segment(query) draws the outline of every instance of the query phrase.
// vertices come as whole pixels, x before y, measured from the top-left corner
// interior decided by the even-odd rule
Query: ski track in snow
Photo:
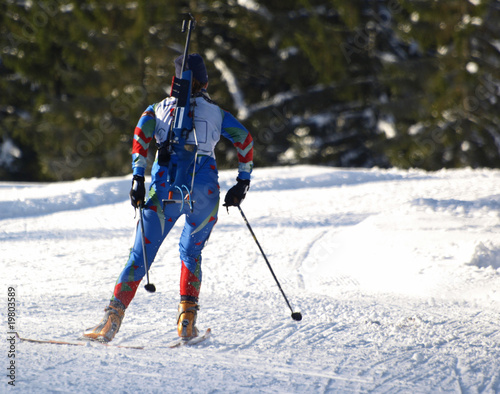
[[[24,393],[169,392],[358,393],[500,393],[500,193],[500,170],[445,170],[437,172],[298,166],[256,169],[249,194],[242,207],[292,306],[303,313],[303,321],[295,322],[238,210],[220,208],[218,223],[203,254],[204,273],[198,322],[200,329],[211,327],[214,335],[207,341],[193,348],[166,349],[166,345],[175,337],[175,319],[178,297],[178,239],[184,219],[178,223],[161,248],[149,274],[158,291],[150,295],[140,286],[113,344],[146,346],[144,350],[114,348],[90,343],[82,347],[25,343],[16,343],[17,390]],[[23,337],[76,341],[84,328],[97,324],[110,297],[116,279],[126,261],[137,221],[128,199],[130,176],[44,184],[21,184],[0,182],[0,238],[5,295],[9,286],[15,286],[18,300],[16,328]],[[221,195],[234,183],[235,171],[220,172]],[[6,294],[1,312],[5,323]]]

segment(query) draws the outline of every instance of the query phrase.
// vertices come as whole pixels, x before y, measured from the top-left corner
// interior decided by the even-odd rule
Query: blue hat
[[[191,70],[194,78],[203,84],[208,82],[208,77],[206,68],[202,57],[199,54],[196,53],[188,55],[185,67],[185,70]],[[176,77],[180,78],[182,73],[181,71],[183,59],[183,54],[174,60],[175,66],[175,71]]]

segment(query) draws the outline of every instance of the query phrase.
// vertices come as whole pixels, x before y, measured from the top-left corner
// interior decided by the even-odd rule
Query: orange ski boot
[[[110,342],[114,337],[119,330],[124,316],[125,310],[122,304],[112,301],[109,306],[105,310],[105,314],[103,318],[100,323],[96,326],[92,328],[85,330],[83,336],[89,339],[104,342]]]
[[[177,317],[177,323],[178,335],[183,339],[187,340],[198,336],[198,330],[196,326],[197,311],[200,309],[197,303],[190,301],[181,301],[179,305]]]

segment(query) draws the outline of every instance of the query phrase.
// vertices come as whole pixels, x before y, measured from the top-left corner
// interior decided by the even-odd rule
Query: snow
[[[268,20],[272,20],[273,16],[266,7],[253,0],[237,0],[238,5],[250,11],[254,12],[267,19]]]
[[[215,50],[206,50],[205,53],[206,58],[214,64],[221,74],[222,79],[227,85],[229,92],[233,98],[234,104],[238,110],[238,117],[245,119],[248,117],[248,109],[245,103],[244,99],[244,95],[242,91],[239,86],[236,76],[234,74],[222,59],[217,56]]]
[[[164,346],[175,337],[179,268],[177,244],[182,225],[181,220],[164,243],[149,274],[158,291],[150,295],[141,286],[113,343],[125,345],[145,345],[144,351],[91,344],[81,347],[16,342],[16,388],[21,392],[53,393],[169,392],[363,393],[500,392],[500,170],[444,170],[432,173],[415,170],[348,169],[308,166],[255,168],[251,189],[242,207],[294,310],[303,312],[303,321],[295,322],[238,210],[221,208],[218,223],[204,252],[204,272],[198,324],[201,329],[212,327],[213,337],[194,348],[169,349]],[[0,182],[0,238],[3,274],[2,322],[6,334],[7,286],[16,288],[16,329],[23,337],[76,341],[83,329],[97,324],[112,293],[114,283],[127,258],[137,219],[128,200],[130,176],[59,183],[27,184]],[[220,172],[222,196],[234,182],[235,171]],[[4,367],[8,367],[7,344],[4,340]],[[6,386],[9,379],[4,372],[2,385]]]
[[[19,159],[22,155],[21,150],[16,146],[12,140],[8,138],[4,138],[4,141],[0,145],[0,167],[2,166],[7,167],[12,165],[15,159]]]

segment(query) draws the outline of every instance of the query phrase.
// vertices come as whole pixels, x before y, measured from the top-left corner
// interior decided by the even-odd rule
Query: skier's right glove
[[[129,194],[131,201],[131,203],[134,208],[141,207],[144,205],[145,191],[145,183],[144,185],[145,180],[143,176],[138,175],[134,175],[132,182],[132,187]]]
[[[249,189],[250,180],[243,180],[237,177],[237,184],[227,191],[225,198],[223,206],[227,207],[232,206],[239,206],[245,197],[247,192]]]

